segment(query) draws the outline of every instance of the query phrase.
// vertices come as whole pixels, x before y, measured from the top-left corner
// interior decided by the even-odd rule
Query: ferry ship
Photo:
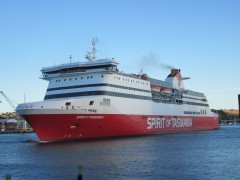
[[[134,74],[124,73],[118,70],[118,62],[114,59],[96,59],[96,48],[95,50],[96,39],[92,39],[92,51],[88,53],[85,58],[89,61],[83,62],[71,62],[56,66],[41,68],[42,79],[50,81],[43,101],[19,104],[15,111],[24,118],[31,126],[42,141],[48,141],[110,137],[142,135],[186,131],[211,130],[219,128],[219,118],[217,114],[211,111],[206,96],[202,93],[186,89],[183,82],[187,78],[183,78],[179,69],[172,69],[165,81],[160,80],[149,77],[145,74]]]

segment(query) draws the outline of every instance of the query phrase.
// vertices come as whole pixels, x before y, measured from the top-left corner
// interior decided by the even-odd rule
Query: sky
[[[169,73],[169,69],[163,67],[170,66],[181,69],[182,76],[192,78],[185,81],[185,88],[192,90],[205,93],[211,109],[238,109],[237,97],[240,92],[239,72],[240,66],[240,0],[203,0],[199,1],[189,0],[123,0],[119,1],[109,0],[40,0],[36,1],[28,0],[0,0],[0,88],[15,104],[24,102],[24,95],[27,102],[42,101],[49,83],[39,78],[41,74],[41,68],[69,62],[70,53],[73,62],[85,61],[85,53],[91,49],[91,41],[93,37],[97,37],[99,41],[96,45],[97,51],[96,58],[115,58],[119,63],[118,69],[127,73],[139,73],[141,69],[151,77],[164,80]],[[14,111],[0,94],[0,113]]]

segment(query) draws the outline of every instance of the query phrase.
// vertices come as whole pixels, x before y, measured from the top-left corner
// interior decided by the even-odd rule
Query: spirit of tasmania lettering
[[[147,120],[147,125],[148,123],[147,129],[151,129],[168,128],[177,128],[192,127],[192,119],[190,118],[171,118],[169,119],[165,118],[161,118],[149,117]]]

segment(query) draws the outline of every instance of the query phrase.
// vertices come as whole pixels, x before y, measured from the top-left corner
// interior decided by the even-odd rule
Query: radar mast
[[[90,52],[88,51],[85,57],[87,59],[90,61],[95,61],[96,59],[96,53],[97,51],[95,47],[96,42],[98,42],[98,40],[96,36],[94,39],[93,37],[92,44],[92,51]]]

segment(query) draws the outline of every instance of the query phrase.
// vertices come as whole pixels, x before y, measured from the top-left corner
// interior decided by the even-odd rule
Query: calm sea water
[[[137,137],[85,141],[69,142],[47,143],[42,144],[25,142],[30,139],[38,139],[35,134],[5,134],[0,135],[0,179],[4,179],[6,174],[11,174],[13,180],[22,179],[77,179],[78,170],[77,169],[78,165],[83,165],[83,179],[167,179],[212,180],[240,179],[240,125],[223,125],[220,130],[197,132],[177,133],[160,135]]]

